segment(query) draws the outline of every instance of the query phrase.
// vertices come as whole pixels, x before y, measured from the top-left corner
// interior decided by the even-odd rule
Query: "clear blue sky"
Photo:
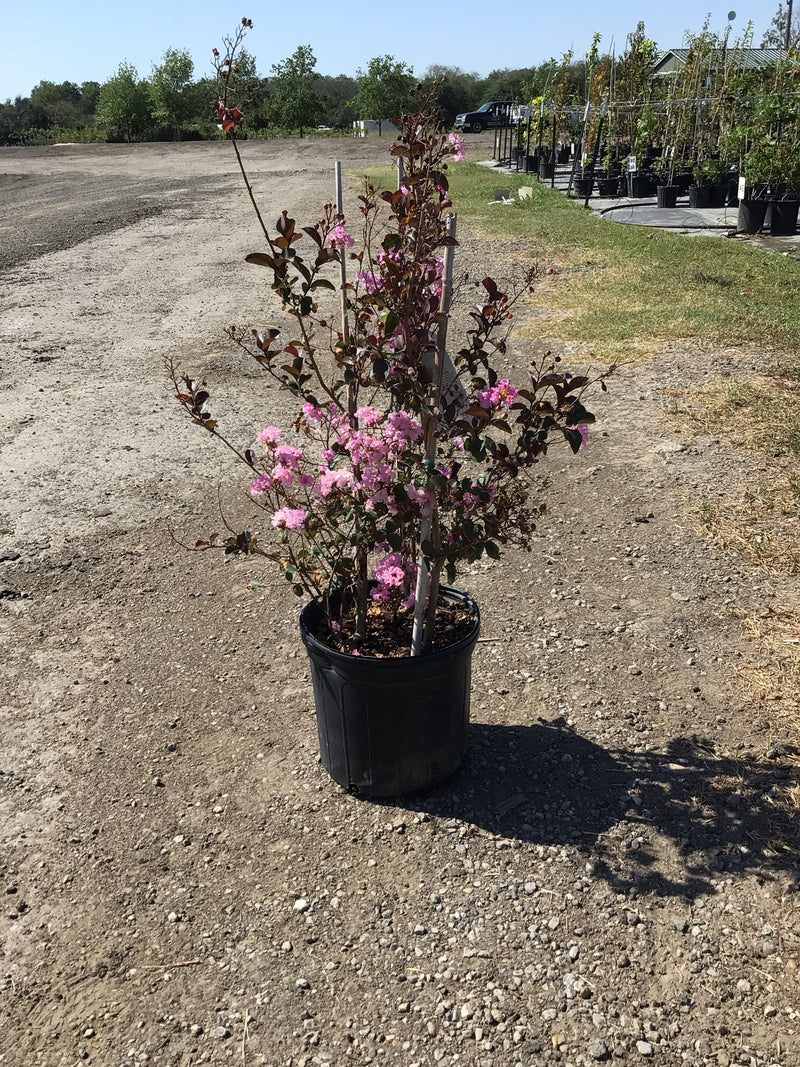
[[[619,52],[639,19],[644,18],[647,34],[663,49],[680,46],[685,31],[698,32],[708,10],[714,32],[723,32],[732,7],[737,13],[733,29],[742,31],[749,18],[754,24],[756,46],[778,7],[778,0],[713,7],[684,0],[672,0],[655,8],[626,0],[607,4],[578,0],[537,4],[529,0],[438,0],[403,0],[395,5],[357,0],[297,0],[293,3],[242,0],[235,6],[216,0],[137,0],[0,0],[0,23],[4,43],[0,75],[0,100],[27,95],[39,81],[105,81],[124,59],[134,64],[143,78],[168,48],[185,48],[194,56],[196,78],[210,73],[210,50],[247,15],[255,23],[246,46],[256,57],[260,73],[269,75],[272,65],[290,55],[300,43],[312,45],[320,74],[352,74],[376,55],[390,54],[412,66],[419,77],[432,62],[453,65],[484,76],[494,69],[533,66],[572,47],[577,57],[588,50],[594,30],[602,34],[601,48]]]

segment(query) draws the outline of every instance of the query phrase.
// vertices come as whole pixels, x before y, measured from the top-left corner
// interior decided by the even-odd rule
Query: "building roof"
[[[782,48],[740,48],[732,47],[726,50],[716,49],[715,59],[718,66],[730,61],[741,69],[749,70],[775,64],[787,58],[788,52]],[[673,48],[661,54],[652,71],[654,75],[671,74],[683,68],[691,50],[687,48]]]

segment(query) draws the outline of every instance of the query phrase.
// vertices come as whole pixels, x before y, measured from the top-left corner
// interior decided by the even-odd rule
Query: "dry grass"
[[[697,509],[697,516],[702,528],[713,536],[718,544],[743,556],[748,562],[774,576],[800,576],[800,473],[783,471],[779,468],[767,478],[763,476],[744,492],[721,502],[706,499]]]
[[[745,619],[744,628],[746,636],[755,644],[755,658],[745,662],[738,669],[743,682],[750,692],[752,700],[764,706],[775,730],[779,730],[783,737],[793,741],[800,737],[800,606],[777,609],[768,609]],[[783,801],[786,807],[792,810],[800,810],[800,784],[793,784],[786,789]],[[789,757],[795,766],[800,765],[800,759],[796,755]]]
[[[723,379],[683,393],[678,411],[686,428],[691,431],[726,435],[737,445],[758,450],[773,456],[800,454],[800,368],[789,366],[775,369],[768,374]]]

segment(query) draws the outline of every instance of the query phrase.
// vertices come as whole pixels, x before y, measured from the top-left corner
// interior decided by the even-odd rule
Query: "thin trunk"
[[[441,302],[440,307],[444,316],[438,329],[434,368],[434,378],[431,408],[423,420],[425,439],[426,462],[435,464],[436,454],[436,431],[441,412],[441,396],[446,347],[447,327],[452,288],[454,245],[447,245],[444,252]],[[431,515],[422,520],[420,533],[411,656],[422,654],[425,636],[424,626],[428,585],[428,570],[422,549],[424,542],[430,541],[433,528],[433,519]],[[449,237],[455,237],[457,216],[452,212],[447,219],[446,232]]]

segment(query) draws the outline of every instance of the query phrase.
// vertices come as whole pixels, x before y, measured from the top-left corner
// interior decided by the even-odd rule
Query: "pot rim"
[[[458,653],[471,644],[476,643],[480,630],[480,610],[477,601],[467,592],[451,586],[441,585],[438,594],[446,600],[462,603],[470,609],[473,617],[473,624],[468,633],[454,643],[432,652],[425,652],[419,656],[385,657],[362,655],[357,656],[334,649],[316,637],[310,628],[311,617],[315,614],[323,614],[320,599],[311,600],[302,610],[299,617],[301,638],[309,653],[314,650],[338,663],[352,665],[357,664],[374,667],[379,666],[381,670],[408,670],[410,664],[417,664],[423,662],[427,665],[437,662],[437,657],[443,661]]]

